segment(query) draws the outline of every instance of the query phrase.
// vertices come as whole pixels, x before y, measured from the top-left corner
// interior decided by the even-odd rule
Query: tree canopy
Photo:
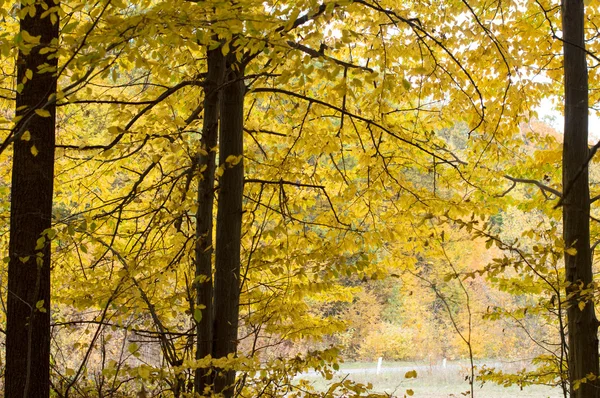
[[[508,385],[552,384],[573,397],[595,396],[598,367],[594,250],[597,246],[597,169],[594,156],[599,145],[588,144],[586,114],[596,111],[598,5],[577,0],[520,2],[389,0],[285,1],[24,0],[0,3],[0,126],[2,130],[0,190],[1,234],[5,255],[2,290],[5,396],[111,397],[122,396],[342,396],[349,393],[377,396],[370,386],[348,380],[330,383],[327,391],[316,391],[301,376],[314,370],[330,381],[341,360],[468,358],[467,388],[473,396],[476,379]],[[474,365],[477,358],[537,358],[516,375]],[[550,98],[565,115],[564,135],[538,121],[541,100]]]

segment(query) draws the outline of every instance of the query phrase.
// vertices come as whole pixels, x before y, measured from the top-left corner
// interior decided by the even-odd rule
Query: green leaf
[[[56,230],[52,229],[53,228],[49,228],[44,231],[44,232],[47,238],[50,239],[54,239],[54,238],[56,235]]]
[[[41,237],[37,239],[36,244],[35,250],[40,250],[44,248],[46,242],[46,238],[43,236],[41,236]]]
[[[139,347],[140,346],[136,343],[132,343],[128,346],[128,350],[131,354],[135,354],[138,351]]]
[[[74,21],[76,22],[72,22],[64,26],[61,32],[63,34],[67,34],[73,31],[78,24],[79,24],[79,21]]]
[[[38,301],[37,301],[35,306],[37,311],[44,313],[46,313],[47,310],[44,307],[44,300],[40,300]]]
[[[202,312],[200,308],[195,308],[194,310],[194,314],[193,315],[194,319],[198,324],[201,321],[202,317]]]

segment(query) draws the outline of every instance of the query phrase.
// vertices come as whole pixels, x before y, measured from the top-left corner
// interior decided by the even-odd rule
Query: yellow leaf
[[[138,368],[138,373],[141,378],[146,379],[150,377],[150,370],[151,370],[147,365],[143,365]]]
[[[22,134],[21,139],[23,141],[29,141],[31,139],[31,135],[29,131],[28,130],[26,131]]]
[[[226,158],[225,162],[232,166],[234,166],[236,165],[242,160],[243,156],[240,156],[230,155]]]
[[[583,311],[586,305],[586,302],[584,301],[580,301],[578,304],[579,309],[582,311]]]
[[[117,126],[112,126],[108,128],[108,132],[112,134],[117,135],[123,132],[123,129]]]
[[[408,389],[407,388],[406,393],[408,396],[412,396],[414,395],[414,391],[412,389]]]
[[[570,255],[571,256],[575,256],[577,254],[577,250],[573,247],[571,247],[567,249],[566,248],[565,253],[566,253]]]
[[[25,73],[26,78],[29,80],[31,80],[33,77],[33,71],[31,69],[27,69]]]
[[[34,157],[38,155],[39,152],[35,145],[32,145],[31,149],[30,150],[32,154]]]
[[[23,31],[20,32],[22,37],[26,42],[34,44],[38,44],[40,42],[41,36],[33,36],[31,35],[27,32],[23,30]],[[33,11],[35,12],[35,7],[33,7]]]
[[[50,112],[44,109],[36,109],[35,112],[38,116],[43,117],[49,117],[51,116]]]
[[[415,378],[417,377],[417,373],[416,370],[413,370],[406,372],[404,377],[407,378]]]

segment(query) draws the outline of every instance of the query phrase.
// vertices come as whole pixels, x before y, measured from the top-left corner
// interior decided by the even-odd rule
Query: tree
[[[244,182],[243,153],[243,130],[244,118],[243,111],[246,88],[243,78],[244,74],[244,66],[236,60],[234,52],[227,55],[225,86],[221,106],[221,114],[219,148],[219,166],[222,172],[219,182],[215,263],[215,317],[213,358],[223,358],[236,353],[238,341],[238,329],[241,282],[240,271],[241,232],[243,207],[242,203]],[[215,392],[224,393],[226,397],[232,397],[235,374],[234,369],[218,373],[215,379]]]
[[[568,320],[569,374],[571,397],[587,398],[600,396],[599,382],[595,379],[600,376],[598,348],[598,321],[595,314],[595,306],[590,294],[593,289],[593,275],[590,245],[590,210],[589,175],[588,164],[595,151],[590,153],[588,146],[588,75],[586,57],[584,29],[585,25],[585,8],[583,0],[567,0],[562,2],[562,18],[564,54],[564,104],[565,114],[563,156],[563,191],[561,201],[563,208],[563,232],[565,248],[565,263],[568,301],[567,316]]]
[[[51,241],[54,235],[51,229],[54,168],[57,75],[58,15],[58,1],[46,0],[38,2],[22,1],[20,11],[20,39],[17,65],[16,124],[12,133],[14,138],[12,175],[7,314],[5,397],[48,397],[50,388],[50,297]]]
[[[195,358],[199,360],[213,354],[213,332],[214,300],[212,256],[213,252],[213,211],[214,185],[216,166],[216,148],[218,136],[221,92],[220,87],[224,79],[225,67],[225,58],[220,47],[212,50],[207,50],[207,74],[205,90],[203,127],[201,141],[201,155],[199,155],[198,163],[201,170],[201,178],[198,184],[198,211],[196,217],[196,236],[197,240],[195,253],[196,303],[195,316],[197,324],[197,341]],[[212,384],[212,379],[208,373],[209,369],[198,368],[195,373],[195,391],[200,394],[204,393],[205,388]]]

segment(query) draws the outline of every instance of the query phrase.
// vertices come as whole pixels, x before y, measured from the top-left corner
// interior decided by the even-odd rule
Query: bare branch
[[[323,51],[319,51],[299,43],[290,40],[286,43],[294,49],[301,51],[309,55],[314,58],[322,58],[333,62],[337,64],[346,68],[350,68],[363,70],[369,72],[373,72],[372,68],[362,66],[346,62],[329,56],[325,55]]]
[[[533,184],[539,188],[546,199],[550,199],[546,193],[552,194],[559,198],[562,198],[562,193],[555,189],[547,186],[536,180],[530,179],[516,178],[508,175],[504,175],[505,178],[509,180],[513,183],[506,191],[496,197],[502,197],[509,193],[513,189],[514,189],[517,183]]]
[[[285,26],[281,26],[274,31],[276,32],[288,32],[296,28],[305,24],[310,21],[315,19],[321,15],[325,12],[327,7],[326,4],[321,4],[316,11],[312,13],[308,12],[294,21],[287,30]]]
[[[343,225],[349,228],[352,228],[350,224],[345,223],[340,220],[333,204],[329,195],[326,190],[325,186],[320,185],[300,183],[291,181],[283,180],[283,179],[276,181],[256,179],[245,179],[244,182],[247,183],[255,183],[276,185],[280,185],[282,190],[284,185],[288,185],[295,186],[301,188],[313,188],[320,189],[324,194],[332,211],[337,222],[341,225]]]
[[[455,160],[449,160],[438,155],[418,143],[402,137],[374,120],[355,114],[327,102],[292,91],[277,88],[263,87],[251,89],[250,93],[259,93],[264,92],[273,93],[277,93],[294,97],[332,109],[351,118],[356,119],[368,124],[376,127],[391,136],[432,156],[439,161],[449,165],[458,171],[458,167]]]

